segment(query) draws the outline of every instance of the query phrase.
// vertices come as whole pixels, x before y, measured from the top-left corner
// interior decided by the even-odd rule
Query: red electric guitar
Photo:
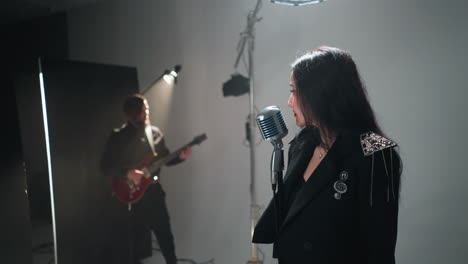
[[[140,200],[143,196],[149,185],[160,181],[157,177],[153,178],[153,174],[159,170],[164,165],[179,155],[186,147],[200,144],[207,138],[205,133],[196,137],[189,143],[185,145],[176,151],[161,158],[157,158],[157,154],[147,156],[133,168],[143,171],[145,173],[138,185],[131,180],[125,177],[112,177],[112,190],[114,195],[122,202],[126,204],[131,204]]]

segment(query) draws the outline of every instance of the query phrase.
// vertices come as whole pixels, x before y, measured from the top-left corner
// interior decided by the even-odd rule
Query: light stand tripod
[[[238,45],[238,53],[235,64],[235,68],[237,69],[240,60],[244,53],[245,47],[247,44],[248,60],[248,78],[250,82],[249,99],[250,104],[248,121],[247,137],[250,150],[250,186],[251,208],[250,214],[251,236],[252,238],[255,226],[257,222],[259,207],[257,204],[255,194],[255,135],[252,128],[256,125],[254,110],[255,112],[254,99],[254,63],[253,56],[255,35],[255,24],[262,19],[257,17],[257,16],[262,4],[262,0],[258,0],[254,10],[249,12],[247,19],[247,25],[245,31],[241,33],[241,38]],[[258,258],[258,249],[256,244],[252,243],[251,246],[251,257],[247,263],[252,264],[263,263],[263,260]]]

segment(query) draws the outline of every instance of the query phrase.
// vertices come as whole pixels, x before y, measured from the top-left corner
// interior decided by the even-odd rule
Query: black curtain
[[[99,162],[106,139],[113,129],[123,123],[122,102],[127,95],[137,92],[138,86],[136,69],[131,67],[117,66],[80,62],[50,60],[42,59],[42,68],[48,116],[56,223],[58,259],[59,263],[108,263],[115,255],[117,260],[121,259],[121,253],[127,248],[128,238],[127,212],[111,195],[110,180],[101,175],[99,168]],[[29,78],[38,79],[34,74],[24,73],[16,79],[19,96],[18,105],[22,112],[21,117],[28,129],[22,129],[22,137],[26,140],[39,140],[42,126],[37,120],[43,120],[35,105],[40,101],[39,86],[31,95],[29,87],[35,82]],[[40,153],[28,145],[24,145],[24,152],[45,156],[45,153]]]
[[[0,111],[3,117],[1,129],[2,131],[0,167],[0,209],[2,212],[0,219],[1,232],[0,245],[0,261],[3,263],[32,263],[31,244],[31,224],[29,216],[29,208],[27,186],[23,162],[18,114],[16,103],[16,98],[13,83],[12,72],[3,67],[0,76],[2,83],[2,103],[0,103]]]
[[[46,160],[44,154],[36,155],[22,150],[22,146],[28,145],[29,149],[44,153],[45,149],[43,129],[39,129],[42,119],[27,119],[21,123],[20,116],[24,109],[40,109],[39,101],[30,100],[31,104],[17,106],[16,82],[18,76],[24,76],[29,74],[30,88],[29,93],[26,93],[28,99],[37,98],[38,77],[37,58],[41,56],[58,59],[68,59],[68,49],[67,18],[65,13],[59,13],[49,16],[13,24],[5,24],[0,26],[0,33],[2,40],[0,75],[2,96],[1,111],[3,117],[2,128],[2,153],[0,173],[0,207],[2,211],[0,225],[3,229],[0,238],[0,261],[7,263],[32,263],[32,250],[43,236],[52,236],[42,230],[36,229],[30,219],[39,219],[46,223],[51,222]],[[32,128],[37,128],[31,138],[22,138],[20,132]],[[40,235],[37,238],[35,231],[39,231]],[[46,260],[51,258],[47,255]]]

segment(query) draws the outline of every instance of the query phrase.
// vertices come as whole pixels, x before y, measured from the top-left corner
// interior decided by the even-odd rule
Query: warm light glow
[[[168,74],[168,77],[164,76],[149,87],[149,92],[145,95],[149,101],[150,105],[155,105],[150,111],[150,117],[153,123],[153,120],[157,126],[163,129],[168,125],[171,108],[174,89],[175,81],[172,76]]]
[[[174,76],[171,74],[165,74],[163,77],[163,78],[166,82],[168,84],[173,84],[175,80]]]
[[[168,73],[164,74],[163,79],[167,82],[165,83],[172,84],[175,82],[175,81],[178,75],[179,74],[175,71],[173,70]]]
[[[151,111],[150,115],[150,119],[156,123],[160,127],[164,130],[168,123],[171,111],[172,99],[175,86],[177,82],[178,73],[181,69],[181,65],[176,65],[173,69],[169,70],[166,69],[163,74],[158,77],[153,83],[146,88],[142,92],[146,97],[149,100],[150,104],[155,106],[155,111]],[[153,180],[158,180],[157,176]]]

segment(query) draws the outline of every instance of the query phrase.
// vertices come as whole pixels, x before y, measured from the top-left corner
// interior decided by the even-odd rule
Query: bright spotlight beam
[[[181,70],[182,66],[180,64],[175,66],[170,70],[165,70],[162,75],[161,75],[156,79],[147,87],[141,92],[142,95],[146,94],[152,87],[157,86],[161,84],[160,80],[164,80],[165,84],[172,86],[176,84],[180,70]]]

